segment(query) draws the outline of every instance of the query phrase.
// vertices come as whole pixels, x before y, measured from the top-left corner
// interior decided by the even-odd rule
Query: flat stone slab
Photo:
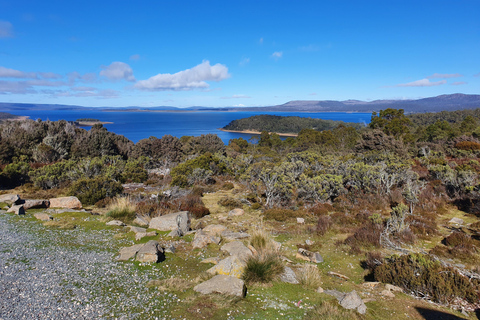
[[[134,224],[138,225],[142,227],[147,227],[149,226],[149,222],[148,222],[147,218],[141,216],[137,216],[133,221],[133,225]]]
[[[35,213],[34,216],[36,218],[39,220],[44,221],[49,221],[53,219],[54,218],[49,215],[45,213]]]
[[[244,239],[250,237],[250,235],[246,233],[240,232],[233,232],[228,230],[221,232],[221,235],[225,240],[230,241],[239,240]]]
[[[211,224],[213,225],[209,225],[202,229],[203,232],[208,235],[212,236],[216,236],[221,235],[221,233],[227,229],[224,225],[216,224]]]
[[[107,221],[106,225],[111,226],[125,226],[126,224],[119,220],[113,220],[108,222]]]
[[[146,228],[132,226],[128,226],[130,232],[139,233],[144,233],[146,232]]]
[[[157,232],[155,231],[151,231],[149,232],[140,232],[135,234],[135,238],[137,242],[138,241],[145,237],[157,236]]]
[[[49,200],[33,199],[27,199],[27,200],[20,201],[23,202],[24,209],[27,210],[33,208],[47,208],[51,205],[50,204]]]
[[[174,230],[178,228],[185,234],[190,230],[191,216],[190,212],[186,211],[181,211],[183,212],[178,212],[169,214],[154,218],[150,221],[149,228],[155,229],[161,231],[170,231]]]
[[[220,249],[222,251],[228,252],[230,255],[239,257],[240,259],[245,260],[250,256],[252,255],[252,251],[247,247],[240,241],[233,241],[222,246]]]
[[[218,275],[196,286],[195,286],[193,290],[202,294],[209,294],[216,293],[226,295],[231,295],[241,297],[245,297],[247,289],[243,280],[233,277],[225,275]]]
[[[132,246],[123,248],[119,250],[120,256],[116,259],[119,261],[126,261],[132,258],[136,258],[135,257],[137,253],[144,244],[137,244]]]

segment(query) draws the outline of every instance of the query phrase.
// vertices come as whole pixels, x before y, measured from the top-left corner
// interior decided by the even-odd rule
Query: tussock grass
[[[283,272],[284,268],[283,263],[278,254],[274,252],[262,252],[248,258],[244,271],[243,275],[243,279],[248,283],[256,282],[263,283],[267,283],[272,281]]]
[[[114,199],[110,205],[109,203],[108,209],[107,216],[112,217],[111,218],[120,220],[124,222],[131,221],[135,219],[136,213],[136,204],[132,201],[130,197],[120,197]]]
[[[311,320],[317,319],[332,320],[340,320],[349,319],[353,320],[360,319],[365,319],[354,311],[345,309],[341,307],[334,301],[324,301],[313,309],[308,311],[304,319]]]
[[[320,272],[316,265],[310,264],[305,264],[300,270],[300,271],[298,275],[298,280],[301,286],[308,288],[315,289],[317,289],[322,283]]]
[[[192,282],[184,279],[171,277],[172,278],[160,280],[154,280],[149,282],[148,286],[158,287],[157,288],[162,291],[178,291],[183,292],[189,289],[193,284]]]

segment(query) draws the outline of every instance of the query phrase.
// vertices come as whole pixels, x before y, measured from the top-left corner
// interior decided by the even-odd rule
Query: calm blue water
[[[56,111],[33,110],[31,111],[14,111],[8,112],[17,115],[30,116],[30,119],[38,119],[55,121],[63,119],[65,120],[74,121],[80,118],[91,118],[98,119],[102,121],[109,121],[114,123],[104,125],[108,130],[117,134],[123,135],[135,143],[142,139],[152,136],[160,138],[167,134],[178,137],[185,136],[197,136],[210,133],[217,134],[226,144],[231,139],[242,137],[247,140],[251,138],[252,134],[246,134],[223,132],[217,129],[223,127],[233,120],[249,117],[255,115],[265,114],[285,116],[295,116],[317,118],[328,120],[341,120],[347,122],[370,123],[371,113],[349,113],[335,112],[313,113],[287,112],[113,112],[91,111],[66,111],[62,110]]]

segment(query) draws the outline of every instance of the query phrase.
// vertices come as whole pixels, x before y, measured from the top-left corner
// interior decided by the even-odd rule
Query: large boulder
[[[209,294],[216,293],[224,295],[231,295],[241,297],[245,297],[247,289],[243,280],[233,277],[225,275],[217,275],[209,280],[202,283],[194,287],[194,291],[198,292],[202,294]]]
[[[71,196],[67,197],[65,197],[53,198],[49,200],[50,202],[50,207],[53,208],[59,208],[76,209],[80,209],[82,208],[82,204],[77,197]]]
[[[14,205],[6,211],[9,213],[15,213],[17,215],[25,215],[25,211],[23,205]]]
[[[191,216],[190,212],[186,211],[181,211],[183,212],[178,212],[169,214],[154,218],[150,221],[149,228],[155,229],[161,231],[172,231],[178,228],[185,234],[190,230]]]
[[[119,261],[126,261],[132,258],[136,258],[135,257],[137,253],[144,245],[145,244],[138,244],[128,247],[121,248],[119,252],[120,256],[116,259]]]
[[[133,220],[133,224],[134,224],[138,225],[142,227],[148,227],[149,223],[146,217],[137,215],[137,217]]]
[[[136,254],[136,260],[140,262],[152,263],[156,263],[165,260],[164,252],[163,248],[161,248],[158,242],[154,240],[150,240],[140,248],[140,249]]]
[[[250,256],[252,255],[252,251],[247,247],[240,241],[233,241],[222,246],[220,249],[229,253],[230,255],[239,257],[240,259],[245,260]]]
[[[297,279],[295,272],[289,267],[286,266],[284,269],[283,273],[280,276],[280,280],[283,282],[294,284],[298,284],[299,282]]]
[[[24,209],[27,210],[33,208],[48,208],[50,204],[51,203],[47,200],[35,199],[30,199],[22,201],[23,203]]]
[[[218,262],[218,264],[207,270],[207,273],[214,274],[229,275],[237,278],[241,278],[243,274],[246,265],[243,260],[236,256],[230,256]]]
[[[4,195],[0,195],[0,202],[2,202],[8,204],[8,205],[19,204],[20,200],[21,200],[18,194],[5,194]]]
[[[228,230],[226,230],[221,233],[222,238],[223,238],[228,241],[231,241],[244,239],[250,237],[250,235],[246,233],[242,232],[235,232]]]

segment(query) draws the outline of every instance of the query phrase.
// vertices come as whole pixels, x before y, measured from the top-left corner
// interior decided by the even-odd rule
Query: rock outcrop
[[[63,197],[55,198],[49,200],[50,204],[50,208],[59,208],[76,209],[80,209],[82,208],[82,204],[77,197],[71,196],[67,197]]]
[[[190,212],[186,211],[181,211],[183,212],[178,212],[169,214],[154,218],[150,221],[149,228],[155,229],[161,231],[172,231],[178,228],[185,234],[190,230],[191,216]]]
[[[193,290],[202,294],[209,294],[216,293],[226,295],[231,295],[241,297],[245,297],[247,289],[243,280],[233,277],[225,275],[218,275],[196,286],[195,286]]]

